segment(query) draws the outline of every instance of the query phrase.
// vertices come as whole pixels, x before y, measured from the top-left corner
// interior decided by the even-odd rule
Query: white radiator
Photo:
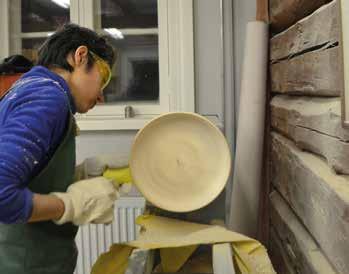
[[[75,274],[87,274],[91,272],[92,265],[95,263],[99,255],[109,250],[109,248],[112,244],[134,240],[139,231],[139,227],[135,223],[135,219],[142,214],[145,206],[145,199],[142,197],[123,197],[116,201],[114,215],[115,213],[115,221],[110,225],[89,225],[81,226],[76,237],[76,242],[79,253]]]

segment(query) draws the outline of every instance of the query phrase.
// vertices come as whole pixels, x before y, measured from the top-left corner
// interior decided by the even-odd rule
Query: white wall
[[[136,132],[134,131],[108,131],[86,132],[82,131],[80,135],[77,138],[77,147],[76,151],[77,155],[77,163],[79,163],[85,159],[85,158],[95,156],[101,154],[106,154],[113,153],[125,155],[126,153],[129,154],[133,138]]]
[[[196,111],[201,114],[216,115],[223,121],[224,116],[223,107],[224,102],[223,71],[223,65],[222,22],[221,1],[217,0],[194,0],[194,31],[195,57]]]

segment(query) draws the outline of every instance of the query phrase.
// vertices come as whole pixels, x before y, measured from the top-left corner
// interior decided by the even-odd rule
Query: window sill
[[[104,116],[96,118],[90,118],[76,117],[77,125],[81,131],[94,131],[117,130],[138,130],[145,126],[146,123],[156,116],[148,115],[150,116],[132,118],[114,117],[104,117]]]
[[[142,128],[152,119],[159,115],[151,115],[141,116],[133,118],[126,118],[114,116],[89,117],[81,117],[80,115],[75,118],[80,131],[98,131],[121,130],[138,130]],[[218,117],[214,115],[202,115],[211,121],[215,125],[220,129],[223,130],[223,125],[222,121],[220,121]]]

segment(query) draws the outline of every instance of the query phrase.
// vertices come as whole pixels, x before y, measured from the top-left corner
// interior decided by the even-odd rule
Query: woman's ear
[[[78,66],[86,64],[88,60],[88,48],[85,46],[79,46],[76,50],[73,56],[74,62],[74,64]]]

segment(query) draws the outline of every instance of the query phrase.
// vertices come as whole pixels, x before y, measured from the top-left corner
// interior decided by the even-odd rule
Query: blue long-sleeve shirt
[[[33,205],[32,198],[33,194],[27,187],[30,180],[38,174],[46,165],[54,153],[62,138],[66,128],[69,111],[75,113],[75,106],[68,85],[63,78],[42,66],[35,66],[17,81],[6,96],[0,102],[0,223],[17,223],[26,222],[31,215]]]

